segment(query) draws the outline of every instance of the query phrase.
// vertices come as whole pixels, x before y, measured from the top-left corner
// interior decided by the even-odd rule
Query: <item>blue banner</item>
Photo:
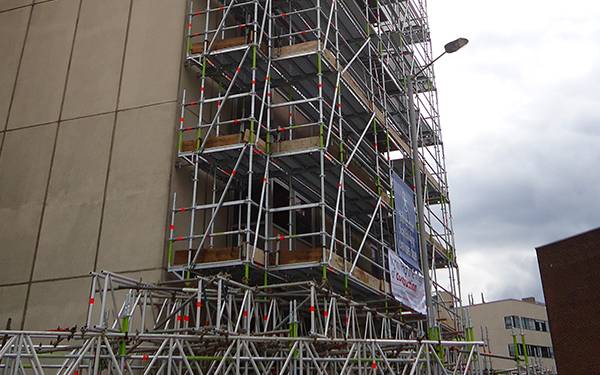
[[[415,269],[420,271],[420,261],[418,235],[416,224],[415,195],[413,191],[396,173],[392,172],[392,178],[394,195],[395,215],[395,229],[396,251],[402,260],[407,264]]]

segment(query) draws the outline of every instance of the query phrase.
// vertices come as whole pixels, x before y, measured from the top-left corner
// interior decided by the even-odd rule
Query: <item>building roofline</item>
[[[467,308],[473,306],[487,305],[488,304],[503,302],[510,302],[510,301],[514,302],[518,302],[542,306],[546,307],[545,303],[543,303],[539,301],[531,302],[513,298],[505,298],[507,299],[503,299],[492,301],[467,305],[463,305],[463,308]]]
[[[600,227],[596,227],[576,234],[553,241],[546,244],[535,247],[535,249],[539,251],[540,250],[546,247],[553,245],[582,236],[598,231],[600,231]]]

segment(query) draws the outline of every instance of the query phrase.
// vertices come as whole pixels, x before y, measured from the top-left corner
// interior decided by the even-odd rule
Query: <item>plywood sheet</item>
[[[209,137],[205,145],[205,149],[243,143],[248,143],[250,139],[250,130],[245,130],[244,134],[239,133],[226,135]],[[182,142],[182,152],[190,152],[195,150],[196,144],[196,140],[189,140]],[[266,148],[265,142],[261,139],[258,139],[256,143],[258,149],[265,152]]]
[[[211,51],[215,51],[228,48],[244,45],[248,43],[246,36],[241,36],[235,37],[225,39],[217,40],[214,42],[211,48]],[[204,50],[204,42],[200,42],[192,44],[191,53],[194,54],[202,53]]]
[[[322,258],[322,248],[311,248],[306,250],[294,251],[279,251],[279,265],[302,263],[315,262],[320,262]]]
[[[319,135],[314,137],[308,137],[279,142],[272,145],[272,152],[277,153],[300,151],[312,148],[318,147],[320,143],[320,139]]]

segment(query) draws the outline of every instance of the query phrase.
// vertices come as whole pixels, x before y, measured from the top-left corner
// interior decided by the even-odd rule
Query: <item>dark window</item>
[[[543,320],[538,320],[524,317],[514,316],[504,316],[505,329],[510,329],[515,328],[520,329],[533,330],[543,332],[548,332],[549,328],[548,326],[548,322]]]
[[[540,346],[536,345],[526,345],[528,357],[545,358],[553,358],[553,351],[551,347]],[[510,357],[514,357],[515,355],[514,345],[509,343],[508,348],[508,352]],[[524,355],[523,345],[521,343],[517,343],[517,348],[519,356],[523,357]]]

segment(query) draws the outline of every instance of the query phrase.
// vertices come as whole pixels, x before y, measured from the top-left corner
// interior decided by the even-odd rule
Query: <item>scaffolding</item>
[[[292,374],[316,373],[323,374],[483,374],[480,347],[462,316],[460,288],[433,69],[432,56],[425,0],[190,0],[186,20],[185,66],[193,81],[182,93],[177,140],[178,175],[191,176],[188,186],[174,189],[168,229],[167,262],[171,280],[154,286],[108,272],[93,273],[87,320],[79,331],[0,331],[4,338],[0,350],[0,368],[13,375],[28,367],[38,374],[51,370],[61,374],[107,373]],[[391,288],[390,255],[396,248],[396,220],[393,181],[396,175],[413,188],[420,179],[424,188],[426,244],[419,246],[427,254],[433,304],[428,324],[424,316],[394,298]],[[418,130],[416,139],[411,139],[408,103],[413,102]],[[413,160],[410,146],[417,144],[419,157]],[[409,101],[407,83],[414,85],[414,97]]]
[[[470,374],[473,366],[480,366],[481,359],[477,354],[480,342],[463,342],[439,340],[419,340],[403,338],[406,323],[392,318],[363,303],[357,303],[314,282],[300,282],[251,287],[220,275],[196,278],[192,280],[150,284],[109,272],[92,273],[86,321],[79,330],[75,328],[50,331],[1,331],[0,371],[6,374],[45,373],[68,374],[230,374],[252,373],[257,374],[417,374],[444,369],[444,374]]]
[[[192,186],[185,199],[174,193],[168,245],[169,270],[181,281],[199,274],[226,271],[239,281],[251,285],[318,278],[345,295],[402,309],[390,295],[388,252],[395,248],[392,174],[397,174],[412,187],[418,177],[424,185],[426,244],[434,305],[431,336],[447,338],[466,337],[460,310],[460,291],[433,67],[419,71],[433,60],[425,4],[423,0],[397,1],[286,0],[206,2],[191,1],[187,21],[186,65],[197,77],[198,85],[183,92],[178,133],[179,166],[191,174]],[[419,72],[412,80],[419,139],[410,140],[407,77]],[[411,142],[418,142],[419,169],[411,157]],[[404,307],[408,318],[417,316]]]

